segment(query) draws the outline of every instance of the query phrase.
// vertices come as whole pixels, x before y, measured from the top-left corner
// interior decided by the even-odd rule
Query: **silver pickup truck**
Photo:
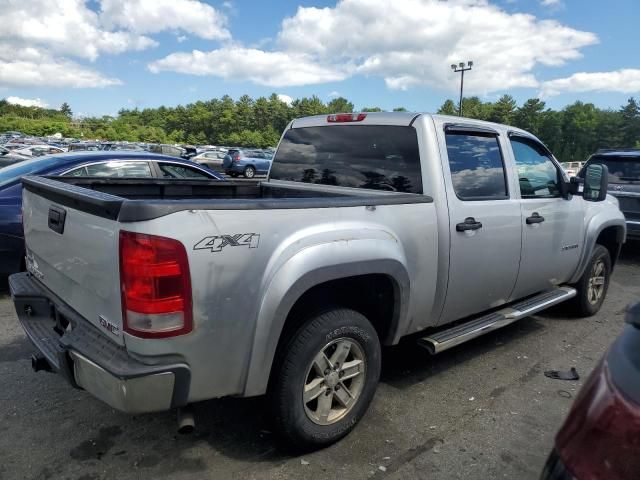
[[[584,178],[569,181],[548,149],[530,133],[511,127],[454,117],[405,113],[366,113],[319,116],[294,120],[283,133],[267,181],[244,183],[223,182],[25,177],[23,210],[28,272],[10,277],[11,292],[22,327],[39,352],[32,358],[34,369],[54,371],[116,409],[132,413],[161,411],[216,397],[268,395],[276,430],[295,446],[311,448],[329,444],[346,435],[365,414],[379,381],[382,345],[393,345],[410,334],[433,355],[568,299],[579,316],[595,314],[603,302],[613,268],[626,235],[625,222],[616,200],[606,194],[607,168],[600,164],[589,166]]]

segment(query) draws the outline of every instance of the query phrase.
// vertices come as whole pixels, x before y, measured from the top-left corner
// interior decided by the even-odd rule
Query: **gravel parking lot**
[[[601,313],[590,319],[573,319],[561,308],[525,320],[434,357],[410,342],[386,351],[383,360],[383,378],[372,407],[357,429],[341,443],[310,455],[293,456],[279,449],[274,443],[262,399],[230,399],[202,402],[196,406],[197,431],[191,435],[176,434],[175,412],[135,416],[119,414],[83,392],[74,390],[54,375],[32,372],[30,364],[31,347],[18,324],[9,297],[0,293],[0,356],[2,421],[0,425],[0,479],[88,479],[169,478],[176,479],[231,478],[425,478],[436,479],[483,478],[537,479],[557,431],[583,381],[622,327],[625,305],[640,298],[640,244],[626,245]],[[568,369],[574,365],[581,375],[581,381],[573,382],[547,379],[542,372],[548,369]]]

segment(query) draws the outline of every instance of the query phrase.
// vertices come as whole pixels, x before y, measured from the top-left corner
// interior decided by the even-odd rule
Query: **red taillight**
[[[327,122],[333,123],[348,122],[355,122],[364,120],[366,117],[366,113],[348,113],[344,114],[332,114],[327,117]]]
[[[183,335],[192,331],[193,325],[190,275],[186,251],[182,243],[168,238],[125,231],[120,231],[119,243],[121,288],[123,319],[123,330],[132,335],[144,338],[162,338]]]
[[[237,153],[233,155],[232,160],[233,162],[237,162],[240,161],[240,154]]]

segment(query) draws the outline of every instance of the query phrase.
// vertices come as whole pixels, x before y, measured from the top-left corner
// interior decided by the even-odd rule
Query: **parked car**
[[[560,164],[563,168],[565,172],[570,178],[578,175],[582,167],[584,162],[564,162]]]
[[[76,152],[49,156],[45,156],[32,159],[27,156],[25,161],[0,169],[0,277],[5,277],[9,274],[24,270],[24,242],[21,211],[22,203],[22,191],[21,178],[26,175],[59,175],[73,177],[82,177],[86,176],[105,178],[115,177],[122,178],[159,178],[182,179],[221,179],[215,173],[194,163],[175,158],[145,153],[123,152]]]
[[[640,239],[640,149],[619,149],[615,150],[602,150],[591,156],[580,174],[584,176],[585,168],[593,164],[607,165],[609,173],[609,193],[616,197],[625,216],[628,236],[632,238]]]
[[[103,142],[99,145],[99,149],[105,151],[144,151],[143,148],[136,144],[131,143],[113,142]]]
[[[628,310],[625,329],[599,363],[581,390],[573,405],[571,410],[556,438],[555,447],[545,467],[541,480],[637,480],[640,476],[640,302]]]
[[[38,156],[54,154],[63,153],[66,151],[61,148],[49,145],[43,144],[41,145],[32,145],[25,147],[14,149],[13,152],[14,153],[31,157],[32,156]]]
[[[600,309],[625,235],[625,220],[614,199],[606,195],[606,169],[596,164],[588,166],[586,179],[569,181],[554,157],[536,137],[517,128],[458,117],[400,112],[328,115],[294,120],[284,131],[267,181],[256,183],[213,182],[198,192],[175,180],[170,198],[160,186],[141,199],[139,190],[116,178],[97,183],[70,177],[24,177],[24,215],[28,272],[10,276],[11,293],[22,327],[37,349],[34,367],[56,371],[113,408],[132,413],[161,411],[220,396],[248,397],[267,393],[275,430],[297,448],[322,447],[347,435],[364,415],[374,395],[380,374],[381,345],[393,345],[410,334],[435,354],[564,301],[573,301],[575,313],[588,317]]]
[[[230,149],[223,159],[223,167],[226,174],[235,177],[242,175],[246,178],[254,178],[256,174],[261,175],[266,175],[271,165],[271,159],[264,152],[252,150]]]
[[[68,145],[68,152],[85,151],[97,151],[102,149],[99,143],[91,142],[79,142],[77,143],[72,143]]]
[[[8,154],[0,156],[0,169],[28,159],[31,157],[26,157],[26,156],[11,154]]]
[[[223,167],[223,160],[225,156],[225,153],[218,151],[205,151],[191,158],[191,160],[199,164],[206,166],[211,169],[216,170],[221,170]]]

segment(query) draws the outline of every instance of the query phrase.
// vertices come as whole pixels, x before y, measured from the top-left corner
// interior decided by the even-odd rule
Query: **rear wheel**
[[[596,244],[589,262],[581,278],[575,286],[577,290],[577,294],[573,301],[573,305],[578,315],[585,317],[595,315],[601,307],[604,301],[609,285],[611,270],[611,261],[609,252],[603,245]]]
[[[282,438],[290,445],[298,449],[318,448],[335,442],[349,433],[365,413],[375,393],[380,373],[380,345],[376,331],[367,319],[356,311],[345,309],[335,309],[310,318],[291,338],[274,366],[269,392],[271,406],[276,429]]]
[[[247,166],[244,171],[244,173],[243,173],[245,178],[251,179],[255,177],[256,171],[254,167],[252,166]]]

